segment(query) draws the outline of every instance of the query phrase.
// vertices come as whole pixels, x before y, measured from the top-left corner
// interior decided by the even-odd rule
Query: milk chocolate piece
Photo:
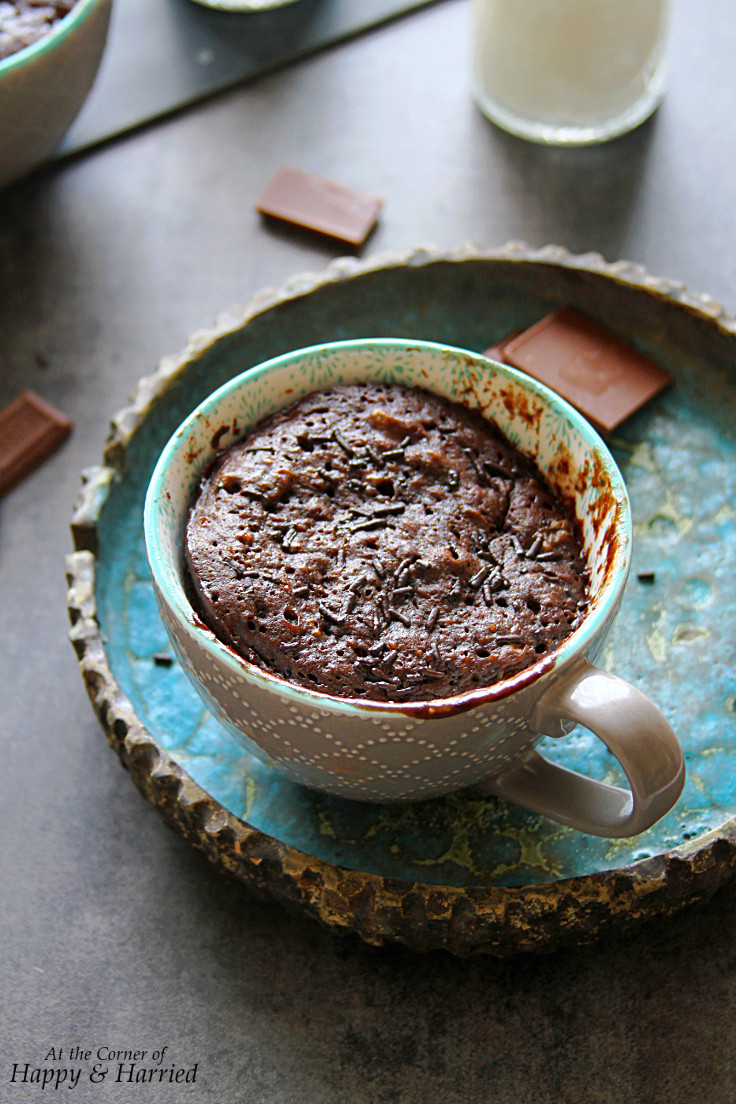
[[[514,329],[494,344],[484,350],[481,355],[501,363],[505,363],[505,348],[508,343],[523,332],[521,329]]]
[[[5,494],[18,482],[33,470],[53,452],[71,432],[72,423],[66,416],[51,406],[31,390],[26,390],[0,411],[0,496]]]
[[[256,203],[256,209],[261,213],[324,234],[355,246],[363,245],[376,222],[383,203],[379,198],[363,194],[316,175],[282,166],[272,178]]]
[[[502,347],[505,361],[553,389],[604,431],[611,430],[673,381],[669,373],[597,324],[571,308],[565,307],[546,317]]]

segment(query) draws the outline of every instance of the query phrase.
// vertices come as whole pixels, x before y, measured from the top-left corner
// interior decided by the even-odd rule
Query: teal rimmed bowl
[[[95,79],[106,44],[112,0],[78,0],[70,12],[34,43],[0,60],[0,188],[25,175],[42,163],[62,139],[84,103]]]

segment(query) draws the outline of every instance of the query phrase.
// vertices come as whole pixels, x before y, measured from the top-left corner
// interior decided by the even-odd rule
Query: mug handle
[[[580,723],[601,739],[620,763],[628,779],[630,790],[608,785],[553,763],[534,751],[518,766],[482,784],[483,789],[578,830],[595,835],[619,838],[639,834],[660,819],[676,803],[685,782],[685,767],[681,748],[670,725],[648,697],[619,677],[598,669],[583,659],[565,676],[559,677],[541,697],[535,707],[534,727],[539,733],[561,736],[560,721],[565,720]]]

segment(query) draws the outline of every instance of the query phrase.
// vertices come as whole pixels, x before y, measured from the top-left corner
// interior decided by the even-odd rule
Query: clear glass
[[[636,127],[654,111],[663,96],[669,0],[473,0],[473,94],[481,110],[501,128],[529,140],[556,145],[579,145],[605,141]]]

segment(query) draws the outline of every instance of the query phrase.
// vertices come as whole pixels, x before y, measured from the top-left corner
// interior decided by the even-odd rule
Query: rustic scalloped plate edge
[[[96,615],[95,588],[96,526],[113,480],[124,472],[126,447],[153,403],[163,395],[171,379],[214,342],[271,308],[329,284],[387,268],[451,261],[481,260],[552,264],[596,273],[671,300],[705,317],[726,332],[736,335],[736,318],[710,296],[691,294],[682,283],[650,275],[643,266],[629,261],[608,262],[598,253],[575,255],[555,244],[535,249],[515,240],[493,250],[466,244],[451,252],[424,245],[405,254],[378,254],[366,259],[338,258],[323,272],[294,275],[281,288],[261,290],[245,308],[236,308],[220,316],[212,328],[196,332],[179,354],[163,357],[154,373],[141,379],[129,405],[113,417],[101,467],[86,469],[71,523],[75,550],[66,557],[70,634],[90,700],[108,740],[144,796],[172,827],[215,864],[264,899],[274,899],[337,930],[354,932],[370,945],[397,941],[418,952],[442,948],[459,955],[481,952],[502,956],[592,942],[607,932],[622,932],[647,919],[668,916],[689,905],[705,901],[736,873],[736,819],[668,852],[616,869],[539,885],[467,888],[424,885],[355,871],[309,856],[263,833],[236,817],[201,788],[157,743],[138,718],[110,670]]]

